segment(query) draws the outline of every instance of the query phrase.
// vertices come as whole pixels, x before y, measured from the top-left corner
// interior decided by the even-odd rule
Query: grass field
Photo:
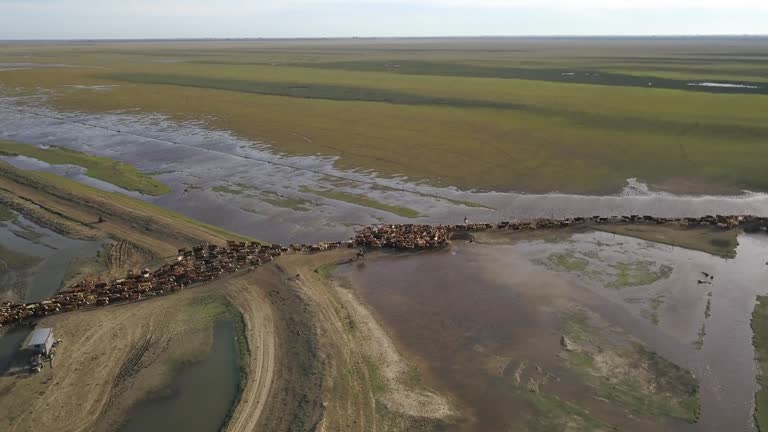
[[[391,213],[408,218],[416,218],[422,216],[418,211],[402,206],[388,204],[377,201],[366,196],[339,191],[329,190],[320,190],[304,188],[300,191],[329,199],[358,205]]]
[[[75,63],[83,68],[41,68],[0,72],[0,83],[17,94],[35,93],[39,87],[56,91],[48,100],[56,109],[98,112],[135,109],[161,113],[180,120],[205,120],[210,127],[230,130],[243,137],[269,143],[276,151],[299,155],[337,156],[339,168],[370,170],[385,176],[403,175],[412,180],[441,186],[500,191],[594,193],[615,193],[623,187],[627,178],[637,178],[659,189],[684,193],[734,193],[740,190],[768,191],[768,177],[765,173],[768,100],[768,59],[764,54],[768,40],[755,38],[737,39],[581,39],[575,40],[497,39],[178,42],[8,45],[0,56],[0,62]],[[750,87],[690,87],[688,83],[722,82]]]
[[[30,145],[0,140],[0,155],[9,156],[16,156],[21,155],[36,159],[51,164],[66,164],[79,166],[86,169],[85,174],[90,177],[104,181],[127,190],[140,192],[149,195],[158,196],[170,192],[170,188],[164,184],[142,173],[132,166],[127,164],[106,158],[93,156],[64,148],[54,147],[43,148]]]

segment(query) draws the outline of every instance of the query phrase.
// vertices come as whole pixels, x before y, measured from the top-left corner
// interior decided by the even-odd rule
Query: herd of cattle
[[[179,291],[194,283],[209,281],[244,268],[253,268],[269,262],[284,253],[314,253],[343,247],[354,248],[388,248],[400,250],[435,249],[446,246],[454,233],[499,230],[521,231],[560,228],[582,225],[609,224],[674,224],[688,227],[707,226],[725,229],[741,227],[748,231],[768,231],[768,218],[751,216],[707,216],[699,218],[664,218],[633,215],[629,216],[552,219],[545,218],[490,224],[430,225],[415,225],[411,224],[370,226],[358,231],[351,241],[285,246],[229,241],[227,246],[202,245],[189,249],[180,249],[176,260],[155,270],[130,271],[124,278],[109,282],[84,280],[44,301],[22,304],[8,302],[0,303],[0,326],[31,320],[55,313],[74,310],[91,305],[101,306],[122,302],[128,302]]]

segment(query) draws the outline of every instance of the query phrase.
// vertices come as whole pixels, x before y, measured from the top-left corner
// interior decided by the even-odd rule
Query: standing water
[[[151,397],[139,403],[128,416],[128,421],[118,430],[122,432],[163,432],[174,431],[197,432],[218,432],[222,427],[238,394],[240,377],[239,361],[235,327],[231,320],[218,320],[214,326],[214,336],[212,349],[204,360],[182,368],[169,386],[170,393],[159,397]]]
[[[538,423],[543,416],[579,416],[586,421],[600,421],[627,430],[706,431],[753,430],[752,409],[756,374],[749,321],[756,295],[768,291],[768,271],[764,264],[768,241],[764,235],[740,235],[737,258],[727,260],[702,253],[605,233],[584,233],[556,242],[539,240],[523,241],[510,245],[455,245],[451,251],[376,259],[363,264],[341,267],[338,274],[347,278],[417,363],[432,387],[455,396],[467,421],[453,426],[458,431],[510,430],[561,430],[557,424]],[[620,404],[588,396],[595,390],[561,361],[563,320],[574,307],[591,311],[611,326],[613,334],[643,342],[649,349],[692,371],[700,383],[701,416],[697,424],[646,415],[629,415]],[[634,285],[633,277],[647,277],[662,264],[673,268],[671,274]],[[541,393],[530,393],[525,381],[542,376],[549,377]],[[710,284],[697,284],[703,271],[716,275]],[[634,266],[649,266],[649,270],[632,273]],[[572,268],[555,268],[558,261]]]

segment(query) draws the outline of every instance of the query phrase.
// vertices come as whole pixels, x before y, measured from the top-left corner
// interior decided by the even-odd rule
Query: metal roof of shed
[[[42,328],[34,331],[31,335],[30,339],[29,346],[40,345],[45,344],[52,332],[53,328]]]

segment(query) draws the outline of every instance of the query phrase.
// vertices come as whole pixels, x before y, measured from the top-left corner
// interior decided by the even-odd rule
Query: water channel
[[[127,417],[127,422],[118,430],[122,432],[163,432],[174,431],[197,432],[219,432],[238,394],[240,382],[239,361],[235,327],[231,320],[220,320],[215,322],[212,348],[204,360],[182,367],[175,376],[166,391],[154,397],[149,397],[135,406]]]

